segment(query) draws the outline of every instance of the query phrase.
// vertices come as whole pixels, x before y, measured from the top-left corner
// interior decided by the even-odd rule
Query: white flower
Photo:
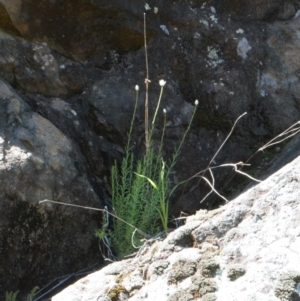
[[[195,106],[196,106],[200,103],[199,102],[198,100],[195,100],[194,104],[195,102]]]
[[[166,83],[166,81],[162,79],[159,81],[159,84],[162,88]]]
[[[165,113],[166,115],[166,111],[167,112],[165,108],[163,110],[164,115]]]
[[[139,86],[137,84],[135,87],[136,92],[137,91],[139,91]]]

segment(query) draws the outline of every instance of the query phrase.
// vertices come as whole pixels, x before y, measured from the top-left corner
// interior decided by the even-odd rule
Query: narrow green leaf
[[[158,188],[154,181],[153,181],[149,178],[143,175],[139,174],[135,172],[134,172],[137,176],[147,179],[149,183],[153,186],[154,189],[158,190]]]

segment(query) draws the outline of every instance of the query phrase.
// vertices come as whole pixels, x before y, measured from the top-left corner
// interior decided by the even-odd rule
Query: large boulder
[[[56,53],[44,42],[40,42],[32,43],[18,37],[14,37],[1,31],[0,38],[2,45],[0,52],[1,59],[0,62],[0,73],[2,77],[12,84],[16,85],[19,90],[24,90],[29,93],[37,93],[46,96],[68,96],[81,91],[86,82],[86,75],[79,64],[69,60],[61,55]]]
[[[101,220],[101,216],[86,212],[82,209],[58,206],[52,203],[44,203],[38,205],[40,201],[47,200],[93,207],[103,207],[104,203],[99,199],[92,186],[85,168],[86,161],[70,140],[63,133],[44,117],[32,111],[20,95],[15,92],[6,82],[0,80],[0,122],[0,210],[1,214],[0,243],[0,288],[1,292],[18,288],[29,291],[39,283],[45,283],[62,273],[69,273],[101,260],[94,235],[97,225]],[[54,100],[51,105],[58,110],[63,110],[75,121],[76,117],[72,113],[71,107],[61,100]]]
[[[109,206],[109,169],[116,158],[119,162],[123,155],[135,99],[134,85],[140,85],[140,96],[134,128],[132,149],[138,156],[144,149],[143,110],[145,70],[143,15],[146,11],[150,81],[150,115],[152,116],[159,93],[158,80],[167,80],[154,134],[154,143],[159,142],[163,121],[162,107],[168,111],[163,154],[166,161],[171,158],[191,118],[195,99],[199,99],[199,104],[192,127],[171,178],[174,184],[186,179],[205,168],[228,134],[235,120],[245,112],[249,113],[239,121],[232,136],[212,163],[214,165],[248,160],[257,149],[286,128],[300,119],[299,100],[299,3],[291,0],[253,1],[148,1],[148,6],[138,1],[122,0],[64,0],[42,1],[0,0],[0,46],[1,146],[4,152],[1,161],[0,204],[7,204],[7,197],[13,204],[3,210],[2,236],[6,237],[7,224],[15,225],[15,233],[22,233],[23,223],[36,232],[28,214],[16,225],[25,206],[39,212],[38,201],[44,199],[98,207]],[[213,193],[204,202],[200,202],[210,188],[196,177],[175,193],[171,203],[171,216],[178,216],[182,211],[190,215],[200,208],[215,208],[224,202]],[[68,269],[58,263],[54,272],[40,278],[42,283],[64,273],[85,265],[90,258],[95,258],[97,243],[93,238],[93,230],[88,230],[88,245],[94,250],[68,254],[61,262],[68,262]],[[53,215],[71,225],[73,220],[78,233],[101,226],[100,218],[65,207],[49,207]],[[215,188],[229,198],[247,184],[246,178],[232,177],[232,168],[215,170]],[[1,290],[22,289],[18,284],[26,281],[25,270],[33,276],[28,286],[40,284],[28,264],[22,271],[11,269],[11,277],[0,278]],[[250,173],[264,172],[273,158],[282,152],[282,144],[257,154],[251,161]],[[9,251],[14,255],[10,258],[26,258],[28,243],[19,242],[8,246],[1,259],[5,263]],[[77,251],[81,240],[71,239],[71,228],[58,224],[66,233],[61,232],[60,242],[64,239]],[[63,250],[51,251],[53,259],[61,258]],[[290,159],[297,154],[297,147],[293,147],[293,156],[283,156]],[[34,225],[47,225],[47,221],[42,219]],[[44,254],[45,262],[38,265],[44,267],[48,259]],[[76,255],[85,253],[81,261]],[[40,252],[47,255],[44,245]],[[284,161],[278,160],[278,169]],[[39,247],[40,240],[32,245]],[[55,227],[49,237],[54,237]],[[63,218],[70,213],[69,219]]]
[[[101,270],[85,277],[53,297],[51,301],[70,300],[99,300],[103,301],[116,300],[159,300],[163,301],[182,300],[260,300],[273,301],[300,300],[300,259],[299,255],[300,245],[300,206],[299,202],[300,186],[300,156],[293,161],[261,183],[245,192],[222,208],[211,211],[200,210],[194,215],[187,218],[185,225],[171,232],[165,240],[152,240],[144,244],[142,248],[134,258],[110,264]]]

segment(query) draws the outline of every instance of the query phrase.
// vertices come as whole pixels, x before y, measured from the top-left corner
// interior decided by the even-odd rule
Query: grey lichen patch
[[[158,276],[163,274],[164,271],[169,265],[170,264],[169,261],[163,260],[158,260],[158,261],[153,263],[149,269],[149,275],[151,279],[152,280],[158,279],[157,278]]]
[[[247,39],[243,37],[239,42],[237,46],[237,52],[239,56],[240,56],[244,59],[248,58],[247,57],[247,53],[253,48],[249,45],[249,43]]]
[[[214,293],[218,290],[217,284],[214,278],[218,269],[221,268],[219,264],[212,253],[204,253],[201,259],[198,263],[197,272],[191,279],[192,283],[189,288],[189,291],[193,294],[195,298],[201,298],[201,300],[211,301],[215,301],[216,297]]]
[[[38,170],[42,170],[44,168],[45,164],[44,160],[38,156],[34,155],[31,155],[31,157],[29,159],[33,164],[37,171]],[[24,146],[24,142],[26,144],[25,148],[29,149],[28,141],[23,140],[22,142]],[[30,146],[32,145],[31,143]]]
[[[233,281],[239,278],[245,274],[246,272],[245,267],[243,265],[239,264],[235,264],[230,266],[227,273],[227,277],[232,281]]]
[[[125,271],[127,266],[128,268],[129,264],[129,261],[127,261],[123,260],[125,261],[114,262],[113,264],[106,266],[103,270],[106,275],[118,275]]]
[[[188,277],[193,275],[196,271],[196,267],[197,267],[196,263],[194,261],[183,259],[185,260],[181,259],[179,260],[173,264],[172,269],[170,272],[168,279],[168,283],[170,284],[174,283],[176,284],[177,282],[182,280]]]
[[[141,269],[137,269],[131,273],[128,277],[124,277],[122,284],[126,289],[126,291],[131,292],[134,290],[138,290],[139,289],[144,285],[143,274],[143,270]]]
[[[217,285],[214,279],[212,278],[202,278],[201,281],[199,292],[201,296],[204,296],[209,293],[213,293],[213,292],[217,291]]]
[[[10,124],[14,122],[17,121],[20,123],[22,123],[20,116],[20,115],[22,112],[22,104],[20,100],[14,97],[15,98],[10,99],[7,105],[7,110],[6,110],[8,117],[9,115],[8,122]]]
[[[214,294],[216,293],[209,293],[205,295],[204,295],[201,300],[204,301],[216,301],[217,299],[216,295]]]
[[[276,297],[278,298],[282,301],[299,301],[300,297],[296,289],[297,285],[300,281],[300,271],[297,271],[291,270],[282,274],[279,278],[275,287],[274,292]]]
[[[226,234],[223,241],[223,245],[225,245],[232,241],[233,240],[237,238],[239,238],[240,234],[240,230],[237,228],[233,228],[229,230]]]
[[[205,295],[209,293],[213,293],[213,292],[217,291],[217,285],[214,279],[215,278],[208,278],[204,277],[199,273],[198,273],[192,277],[192,284],[190,288],[193,293],[198,292],[199,296],[203,297]]]
[[[171,296],[169,297],[167,301],[190,301],[194,300],[194,296],[190,293],[185,290],[182,290],[178,291]]]
[[[201,270],[202,275],[206,277],[213,277],[216,275],[216,271],[220,268],[220,266],[216,259],[215,260],[214,255],[210,253],[205,253],[207,254],[204,254],[198,264],[198,269]]]

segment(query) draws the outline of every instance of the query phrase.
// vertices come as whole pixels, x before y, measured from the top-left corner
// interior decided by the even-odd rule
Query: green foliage
[[[157,205],[155,201],[154,207],[156,212],[156,216],[159,215],[163,228],[163,229],[167,234],[168,226],[168,206],[169,202],[166,198],[166,194],[167,192],[166,187],[168,187],[168,180],[165,176],[165,163],[162,159],[162,164],[160,172],[159,177],[157,177],[157,182],[155,182],[150,178],[142,174],[134,173],[138,176],[147,180],[150,184],[154,190],[154,192],[156,196],[155,200],[159,200],[158,204]],[[156,174],[153,175],[156,176]]]
[[[16,299],[19,292],[20,291],[15,291],[17,292],[6,292],[5,295],[5,301],[15,301],[18,299]],[[33,288],[31,292],[27,295],[27,301],[32,301],[35,299],[33,299],[36,293],[39,288],[38,286],[37,286]]]
[[[106,212],[103,212],[102,224],[103,224],[101,229],[97,229],[95,232],[95,236],[101,240],[108,236],[109,236],[108,221],[107,215]]]
[[[17,292],[6,292],[5,295],[5,301],[16,301],[17,296],[19,291],[15,291]]]
[[[140,233],[145,233],[150,237],[163,229],[167,234],[168,228],[169,199],[176,186],[172,189],[169,177],[174,166],[179,156],[181,147],[189,130],[194,114],[191,119],[188,127],[178,147],[175,151],[168,165],[162,158],[162,151],[166,120],[166,113],[164,109],[164,125],[159,147],[155,149],[152,142],[152,135],[159,106],[162,95],[163,86],[161,86],[161,91],[157,106],[149,133],[148,140],[146,140],[146,150],[139,160],[135,160],[134,156],[130,150],[130,142],[137,103],[136,104],[129,132],[127,145],[125,151],[125,155],[120,167],[116,162],[111,170],[111,186],[113,213],[117,218],[113,218],[113,230],[111,233],[111,242],[117,255],[121,257],[133,251],[135,246],[141,245],[140,239],[142,238]],[[139,229],[138,234],[133,237],[134,228]]]
[[[127,150],[120,169],[119,169],[116,163],[112,168],[112,174],[111,178],[112,190],[112,203],[115,215],[122,219],[114,219],[113,221],[112,244],[118,255],[125,255],[133,251],[132,242],[132,234],[134,230],[131,226],[123,223],[123,220],[134,226],[141,231],[146,233],[150,236],[160,230],[158,219],[159,215],[158,211],[160,199],[160,192],[156,189],[151,188],[146,178],[138,175],[146,175],[156,182],[158,179],[160,163],[152,148],[139,160],[136,163],[132,154]],[[133,241],[134,246],[139,244],[140,234],[138,233]]]
[[[36,287],[34,287],[31,291],[29,295],[28,293],[27,300],[28,301],[33,301],[33,299],[36,293],[39,288],[37,285]]]
[[[169,199],[176,187],[171,188],[169,177],[177,161],[182,146],[191,125],[196,110],[195,109],[187,129],[179,145],[168,164],[162,159],[162,152],[164,136],[166,124],[166,111],[164,108],[164,125],[158,149],[153,146],[152,140],[152,136],[158,114],[163,93],[163,89],[166,83],[162,78],[159,82],[160,88],[160,93],[153,118],[149,128],[148,103],[148,89],[150,81],[149,76],[147,47],[146,34],[146,16],[144,13],[144,32],[145,54],[146,67],[145,92],[145,153],[137,159],[130,151],[132,131],[137,108],[139,87],[135,86],[136,94],[136,101],[129,131],[127,144],[125,148],[125,154],[120,167],[116,161],[111,170],[111,191],[113,211],[110,215],[113,216],[113,229],[110,233],[110,241],[118,257],[126,255],[141,245],[140,238],[150,237],[163,229],[166,235],[168,230]],[[108,237],[105,227],[95,233],[102,241]],[[198,100],[194,103],[197,107]]]

